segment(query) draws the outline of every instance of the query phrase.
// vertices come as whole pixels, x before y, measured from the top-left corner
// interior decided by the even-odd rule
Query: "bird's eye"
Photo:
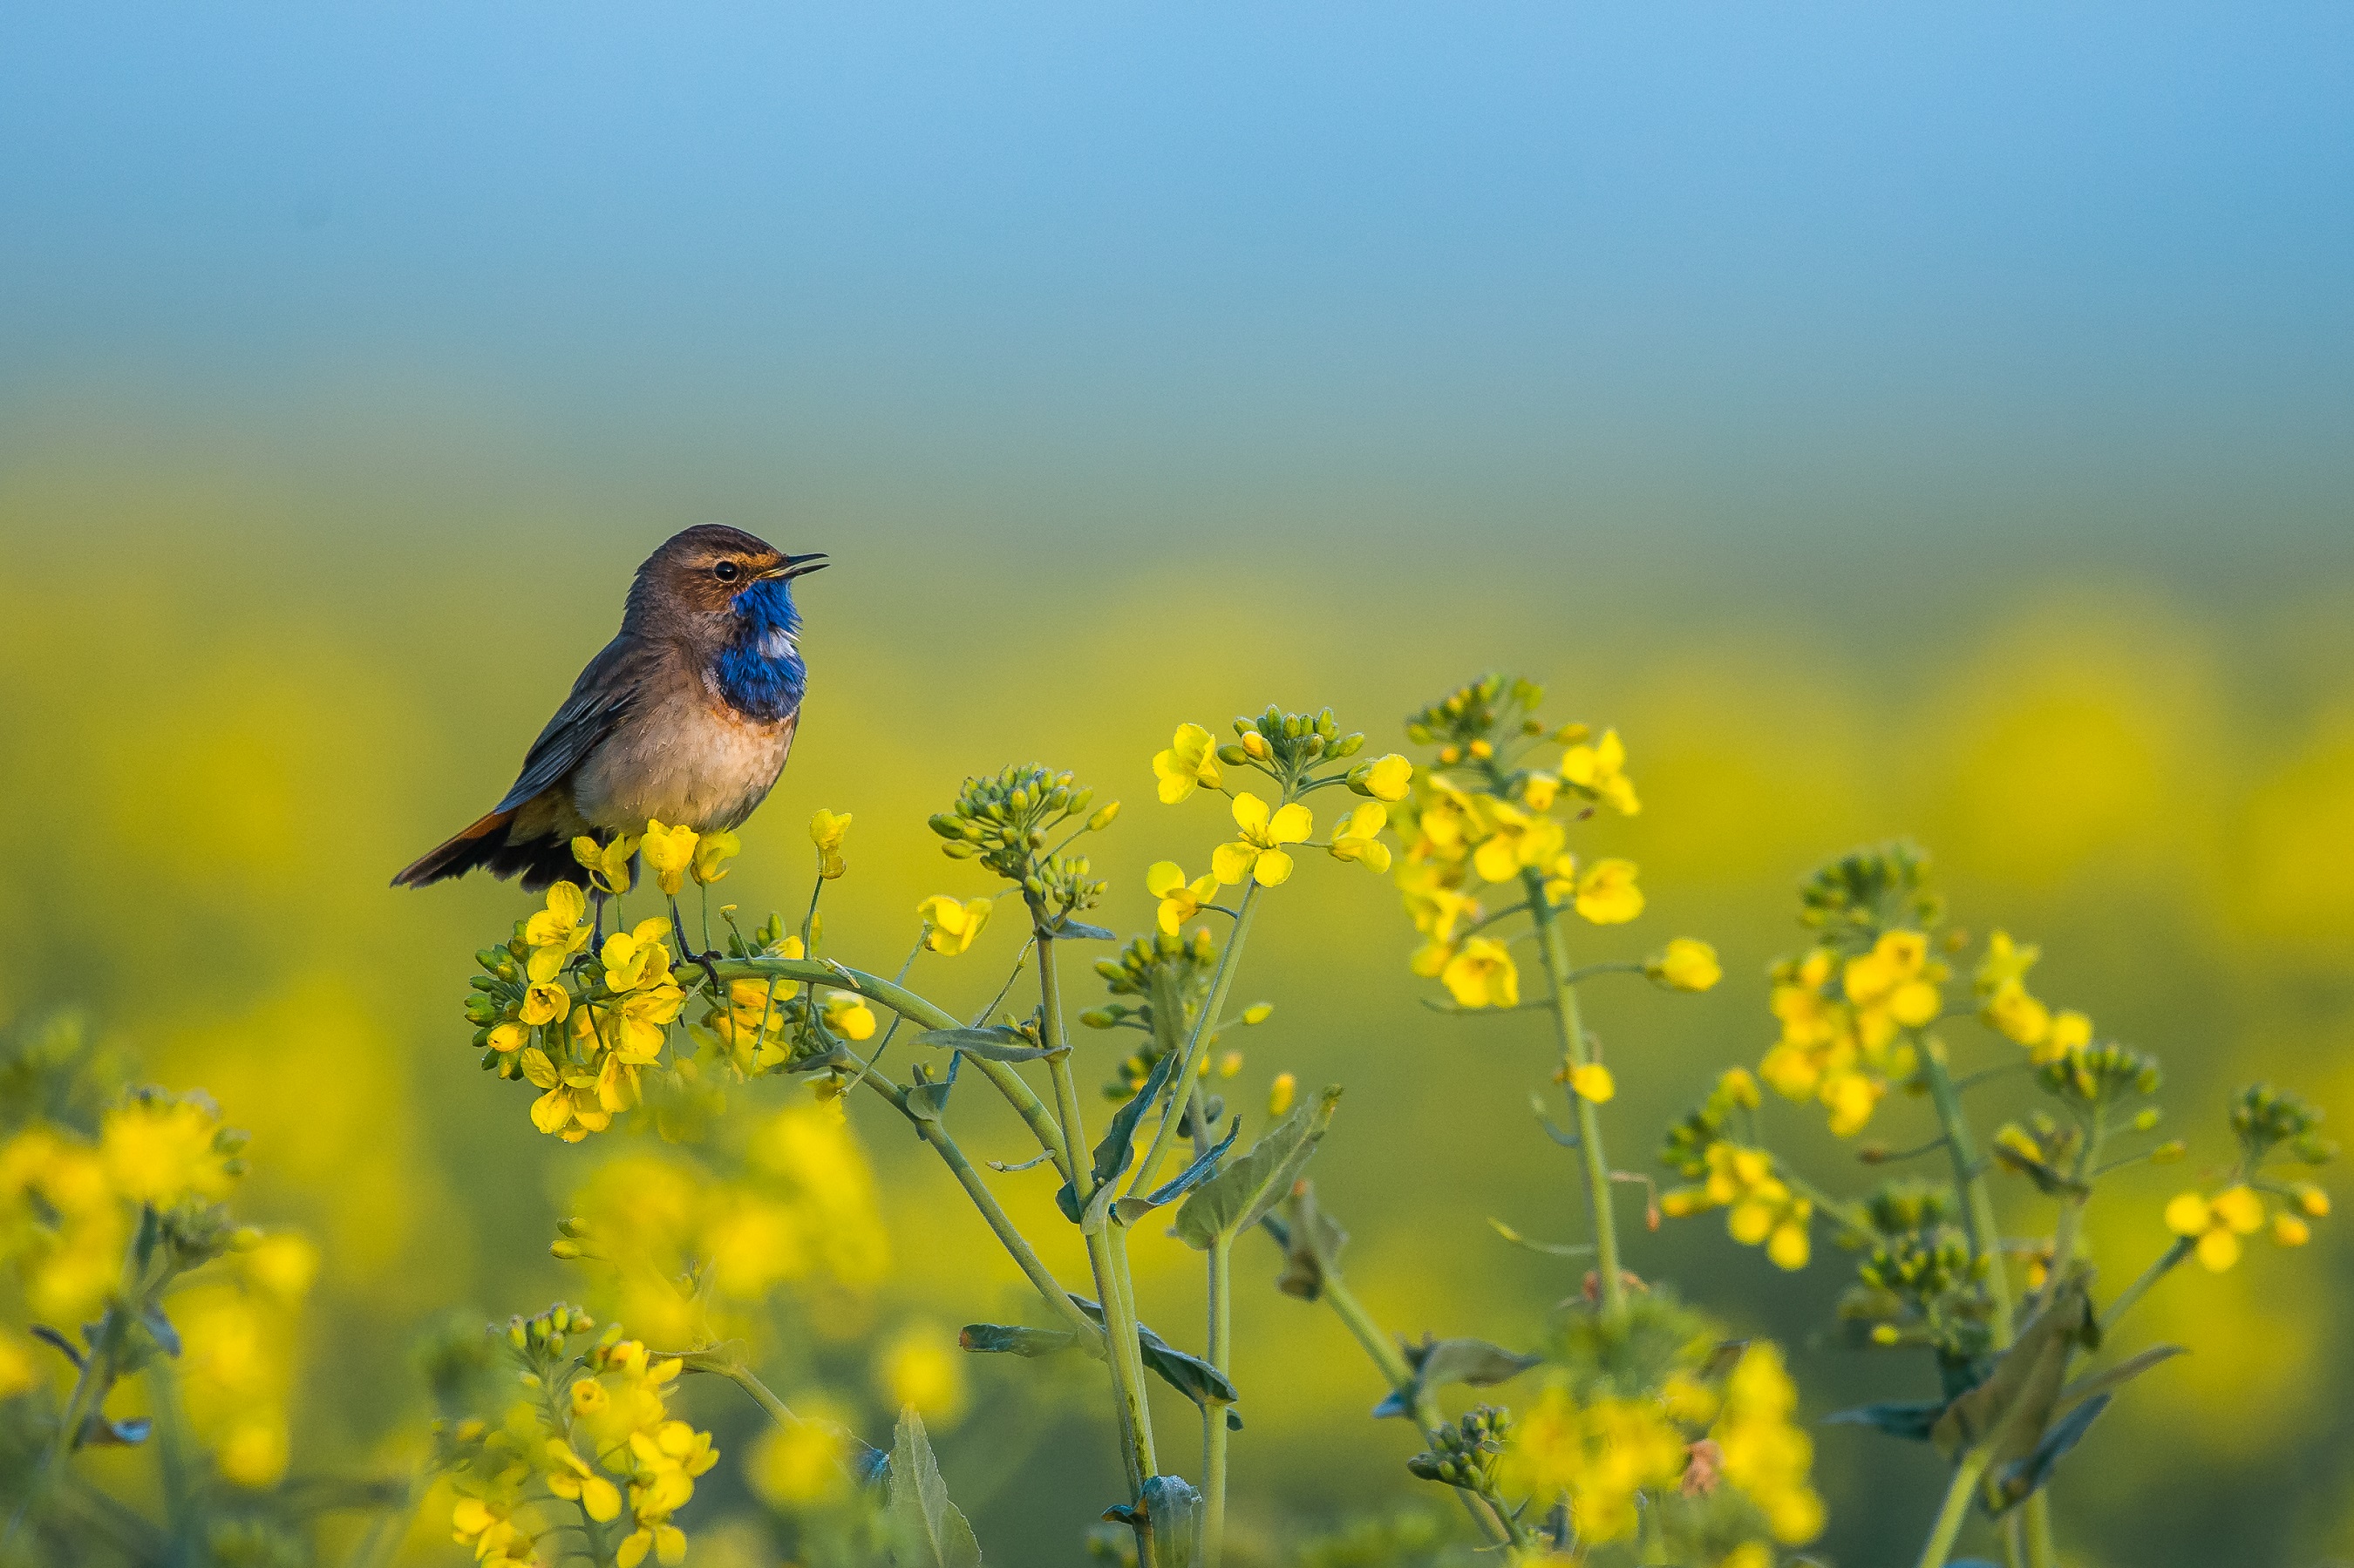
[[[737,563],[730,560],[723,560],[714,565],[713,573],[721,582],[734,582],[740,575],[740,569]]]

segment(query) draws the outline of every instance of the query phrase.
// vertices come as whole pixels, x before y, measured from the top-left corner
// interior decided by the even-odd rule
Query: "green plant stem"
[[[1978,1156],[1973,1134],[1940,1046],[1934,1041],[1922,1043],[1923,1074],[1946,1143],[1957,1192],[1962,1195],[1964,1229],[1974,1256],[1985,1260],[1995,1350],[2007,1349],[2013,1336],[2012,1304],[2005,1266],[1999,1253],[1999,1236],[1985,1163]]]
[[[1204,1404],[1202,1414],[1204,1430],[1204,1474],[1205,1513],[1202,1558],[1206,1568],[1222,1568],[1227,1481],[1228,1432],[1224,1407]],[[1208,1355],[1211,1365],[1222,1373],[1231,1371],[1231,1235],[1222,1231],[1213,1243],[1208,1254]]]
[[[1625,1313],[1626,1295],[1612,1202],[1612,1185],[1601,1139],[1599,1118],[1595,1103],[1571,1091],[1595,1235],[1601,1304],[1605,1314],[1615,1319]],[[1543,874],[1532,868],[1523,872],[1530,909],[1550,986],[1566,1079],[1571,1071],[1593,1060],[1583,1031],[1565,937],[1558,915],[1545,891]]]
[[[1436,1446],[1437,1434],[1444,1423],[1434,1395],[1416,1387],[1413,1369],[1394,1340],[1383,1330],[1357,1299],[1328,1259],[1322,1269],[1320,1296],[1356,1339],[1394,1393],[1411,1402],[1412,1418],[1426,1443]],[[1517,1533],[1509,1518],[1487,1500],[1461,1489],[1452,1489],[1477,1526],[1493,1545],[1515,1542]]]
[[[2100,1154],[2105,1130],[2104,1116],[2096,1104],[2086,1127],[2086,1136],[2070,1174],[2081,1190],[2062,1194],[2052,1237],[2051,1264],[2047,1272],[2047,1287],[2056,1288],[2066,1277],[2089,1198],[2089,1179]],[[2058,1555],[2051,1510],[2049,1483],[2030,1495],[2021,1505],[2020,1525],[2028,1568],[2057,1568]]]
[[[1142,1503],[1144,1483],[1158,1473],[1132,1291],[1108,1216],[1081,1227],[1109,1341],[1108,1359],[1132,1500]],[[1082,1215],[1087,1216],[1097,1193],[1096,1174],[1082,1152],[1087,1146],[1082,1110],[1069,1063],[1069,1045],[1060,993],[1056,942],[1041,926],[1036,941],[1044,1043],[1054,1054],[1046,1059],[1055,1092],[1065,1149],[1068,1151],[1073,1189]],[[1154,1555],[1149,1526],[1137,1530],[1140,1568],[1149,1568]]]
[[[130,1325],[162,1280],[153,1280],[143,1254],[151,1241],[154,1224],[153,1210],[147,1210],[129,1244],[116,1298],[109,1303],[89,1340],[56,1433],[45,1446],[26,1483],[25,1492],[0,1536],[0,1555],[12,1549],[36,1502],[64,1478],[71,1453],[80,1446],[82,1434],[101,1410],[115,1379],[116,1363],[122,1352]]]
[[[1972,1503],[1978,1480],[1986,1471],[1991,1457],[1991,1449],[1977,1446],[1965,1453],[1956,1466],[1939,1514],[1924,1546],[1918,1568],[1945,1568]]]
[[[719,1375],[737,1384],[780,1426],[790,1428],[801,1426],[803,1421],[737,1356],[709,1352],[687,1352],[680,1358],[688,1369]]]
[[[2145,1295],[2153,1285],[2190,1255],[2196,1244],[2191,1238],[2179,1237],[2119,1295],[2098,1320],[2104,1335],[2112,1330],[2122,1316]]]
[[[1164,1116],[1127,1190],[1132,1195],[1151,1190],[1160,1166],[1176,1135],[1181,1118],[1174,1113],[1175,1101],[1194,1081],[1215,1020],[1220,1017],[1249,931],[1262,888],[1254,881],[1244,892],[1209,991],[1196,1016],[1171,1088],[1172,1114]]]

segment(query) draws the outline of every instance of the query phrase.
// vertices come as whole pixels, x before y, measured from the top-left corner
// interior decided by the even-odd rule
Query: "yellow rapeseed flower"
[[[664,983],[670,975],[672,959],[664,939],[670,932],[670,923],[659,916],[642,921],[628,931],[618,931],[607,938],[599,955],[608,989],[618,993]]]
[[[601,845],[592,837],[584,835],[574,838],[570,846],[575,861],[588,872],[592,885],[607,894],[617,895],[627,893],[631,885],[631,863],[637,852],[638,841],[624,833]]]
[[[101,1119],[99,1151],[107,1180],[117,1193],[133,1202],[165,1208],[190,1195],[215,1200],[227,1196],[233,1180],[214,1140],[221,1124],[218,1114],[199,1099],[153,1098],[134,1101],[107,1112]]]
[[[1878,1047],[1893,1037],[1898,1026],[1919,1027],[1935,1020],[1944,1004],[1936,983],[1947,974],[1945,965],[1929,960],[1927,935],[1916,930],[1898,929],[1883,932],[1869,953],[1847,960],[1842,974],[1842,986],[1849,1001],[1857,1008],[1856,1024],[1866,1047]]]
[[[1297,1083],[1295,1074],[1285,1072],[1276,1075],[1271,1084],[1267,1110],[1270,1118],[1282,1118],[1291,1107],[1296,1093]]]
[[[1362,781],[1363,791],[1376,800],[1392,803],[1403,800],[1410,790],[1413,772],[1411,761],[1402,755],[1393,753],[1377,759],[1364,768]]]
[[[1615,1079],[1606,1065],[1598,1063],[1590,1063],[1572,1068],[1568,1081],[1571,1091],[1580,1098],[1597,1104],[1606,1103],[1615,1097]]]
[[[1447,960],[1439,977],[1459,1007],[1472,1008],[1517,1006],[1519,999],[1517,969],[1506,947],[1488,938],[1473,937]]]
[[[1481,796],[1478,813],[1488,830],[1473,853],[1473,866],[1487,883],[1502,883],[1517,878],[1523,868],[1547,863],[1562,853],[1565,832],[1561,823],[1542,815],[1532,815],[1504,800]]]
[[[755,1493],[772,1504],[787,1508],[806,1507],[831,1501],[848,1488],[844,1414],[835,1410],[822,1397],[792,1401],[804,1418],[791,1426],[771,1426],[755,1448],[747,1476]]]
[[[1184,921],[1191,918],[1214,899],[1220,885],[1215,874],[1206,874],[1189,883],[1176,862],[1161,861],[1148,868],[1145,880],[1148,890],[1159,902],[1156,922],[1163,932],[1175,935]]]
[[[588,897],[578,885],[568,881],[557,881],[547,889],[545,909],[535,913],[525,923],[524,939],[532,948],[527,963],[528,977],[535,981],[552,980],[570,955],[579,950],[590,940],[591,931],[586,920]]]
[[[1638,916],[1645,905],[1644,895],[1637,885],[1638,868],[1634,863],[1622,859],[1604,859],[1594,863],[1579,879],[1575,906],[1581,916],[1596,925],[1623,924]]]
[[[659,1054],[667,1035],[668,1025],[676,1019],[684,1002],[684,993],[676,984],[665,982],[636,989],[623,997],[615,1013],[611,1042],[615,1053],[623,1063],[641,1065],[652,1062]]]
[[[704,833],[695,846],[691,870],[695,881],[700,885],[708,885],[725,878],[730,870],[726,863],[741,853],[741,840],[736,832],[722,831]]]
[[[2167,1227],[2179,1237],[2195,1241],[2200,1262],[2211,1272],[2221,1272],[2234,1266],[2241,1255],[2240,1236],[2253,1234],[2265,1224],[2264,1206],[2259,1195],[2246,1185],[2236,1185],[2209,1199],[2195,1192],[2181,1192],[2169,1202],[2163,1215]]]
[[[1974,980],[1979,992],[1990,995],[2010,985],[2023,985],[2026,975],[2040,959],[2041,951],[2038,946],[2017,944],[2005,930],[1996,929],[1988,937],[1987,951]]]
[[[1219,787],[1222,775],[1215,756],[1214,739],[1205,728],[1190,723],[1177,726],[1171,747],[1154,755],[1151,767],[1157,779],[1159,799],[1164,803],[1176,804],[1189,798],[1199,786]]]
[[[1637,814],[1641,808],[1634,788],[1623,771],[1626,755],[1624,746],[1616,729],[1606,730],[1597,744],[1571,746],[1564,753],[1560,770],[1564,780],[1627,815]]]
[[[1717,954],[1711,944],[1696,939],[1678,938],[1670,939],[1663,952],[1648,962],[1645,970],[1650,977],[1676,990],[1696,992],[1706,992],[1722,980],[1723,971]]]
[[[2303,1219],[2285,1212],[2274,1217],[2273,1227],[2274,1241],[2284,1247],[2302,1246],[2310,1240],[2310,1225]]]
[[[846,871],[846,863],[841,853],[841,847],[853,822],[853,813],[837,814],[822,808],[812,814],[810,823],[810,834],[818,853],[820,878],[829,880],[838,878]]]
[[[926,946],[934,952],[945,955],[961,954],[970,948],[992,910],[992,901],[982,896],[961,902],[945,894],[928,898],[919,904],[917,911],[927,927]]]
[[[1392,862],[1391,849],[1378,838],[1387,822],[1387,808],[1377,800],[1358,807],[1335,831],[1330,853],[1338,859],[1359,862],[1376,874],[1387,873]]]
[[[1556,775],[1538,771],[1527,774],[1522,780],[1522,800],[1529,810],[1538,812],[1549,811],[1557,797],[1562,781]]]
[[[546,1446],[551,1462],[544,1482],[554,1496],[577,1502],[591,1521],[605,1522],[619,1517],[621,1506],[620,1493],[613,1482],[591,1469],[567,1441],[550,1438]],[[590,1381],[576,1385],[576,1390],[593,1388],[602,1392],[601,1385]]]
[[[523,1025],[536,1027],[562,1022],[570,1012],[570,996],[564,985],[549,982],[526,985],[517,1016]]]
[[[678,895],[694,861],[699,835],[689,826],[667,827],[657,820],[650,820],[642,849],[647,865],[653,870],[662,891],[669,896]]]
[[[914,1408],[930,1427],[952,1426],[967,1407],[967,1390],[960,1354],[943,1333],[919,1325],[904,1330],[882,1349],[875,1363],[875,1381],[890,1409]]]
[[[1241,835],[1238,840],[1215,847],[1211,866],[1218,883],[1231,885],[1252,880],[1264,886],[1280,885],[1291,873],[1295,861],[1281,846],[1308,840],[1313,832],[1313,818],[1306,806],[1293,801],[1273,810],[1255,794],[1246,790],[1235,796],[1231,811]]]
[[[827,1026],[836,1033],[853,1042],[862,1042],[873,1036],[877,1027],[876,1017],[862,997],[851,992],[835,991],[827,995],[823,1007]]]

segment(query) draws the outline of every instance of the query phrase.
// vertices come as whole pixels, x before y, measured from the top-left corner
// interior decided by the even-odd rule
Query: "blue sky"
[[[62,406],[138,425],[212,418],[327,448],[365,439],[321,412],[461,408],[586,461],[623,450],[757,483],[780,450],[802,474],[887,471],[945,488],[1019,472],[1204,497],[1303,490],[1540,514],[1564,492],[1631,515],[1699,487],[1836,507],[1969,493],[2060,508],[2249,504],[2314,524],[2345,494],[2354,355],[2354,13],[2341,7],[1398,6],[94,6],[19,11],[0,53],[0,406],[49,431]]]

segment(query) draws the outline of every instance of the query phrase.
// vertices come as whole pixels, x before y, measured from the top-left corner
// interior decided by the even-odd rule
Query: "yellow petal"
[[[1212,874],[1220,884],[1228,885],[1238,885],[1250,876],[1253,863],[1260,852],[1248,843],[1230,842],[1214,847],[1212,855]]]
[[[1252,792],[1246,790],[1236,794],[1232,804],[1233,819],[1246,835],[1265,829],[1270,821],[1270,810],[1267,803]]]
[[[2168,1202],[2164,1213],[2164,1222],[2168,1229],[2179,1236],[2195,1237],[2206,1233],[2210,1223],[2210,1205],[2198,1192],[2182,1192]]]
[[[1607,1103],[1615,1097],[1615,1079],[1606,1065],[1596,1063],[1590,1063],[1575,1068],[1570,1075],[1570,1087],[1579,1097],[1596,1104]]]
[[[2263,1227],[2265,1218],[2264,1206],[2260,1197],[2251,1189],[2243,1185],[2233,1187],[2216,1196],[2211,1203],[2214,1215],[2233,1231],[2242,1234],[2253,1234]]]
[[[1278,844],[1306,841],[1313,832],[1313,813],[1303,804],[1296,801],[1285,805],[1274,812],[1267,828],[1269,837]]]
[[[2210,1231],[2200,1238],[2197,1245],[2197,1255],[2201,1264],[2210,1271],[2219,1273],[2229,1269],[2238,1261],[2241,1252],[2241,1245],[2236,1235],[2227,1229],[2219,1228]]]
[[[1253,874],[1259,885],[1265,886],[1278,885],[1288,878],[1294,867],[1293,857],[1286,852],[1277,849],[1269,849],[1257,853],[1253,867]]]
[[[1155,897],[1165,897],[1174,889],[1184,885],[1186,881],[1182,869],[1173,861],[1161,861],[1155,863],[1146,870],[1145,883],[1149,893]]]

